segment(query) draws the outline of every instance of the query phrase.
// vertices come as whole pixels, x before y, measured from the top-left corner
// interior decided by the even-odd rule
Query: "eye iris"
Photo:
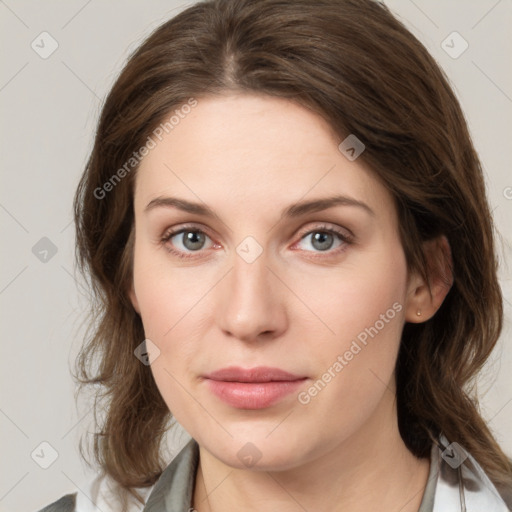
[[[196,250],[201,248],[204,244],[205,238],[205,234],[192,231],[188,231],[183,233],[183,243],[186,248],[190,250]]]
[[[333,235],[329,233],[323,232],[316,232],[313,236],[312,244],[316,249],[321,250],[326,250],[330,249],[333,243]]]

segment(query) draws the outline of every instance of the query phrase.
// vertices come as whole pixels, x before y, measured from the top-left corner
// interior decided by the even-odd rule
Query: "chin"
[[[313,446],[309,447],[305,446],[304,440],[310,438],[305,431],[303,436],[297,436],[284,431],[272,440],[272,434],[268,436],[269,429],[263,435],[257,435],[255,431],[252,436],[246,432],[242,435],[238,435],[233,431],[234,438],[216,439],[197,439],[198,443],[220,461],[231,467],[239,469],[247,469],[255,471],[285,471],[299,466],[313,457],[312,452],[316,451]]]

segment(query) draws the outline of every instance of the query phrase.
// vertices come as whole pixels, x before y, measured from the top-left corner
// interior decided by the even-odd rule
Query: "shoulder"
[[[76,512],[76,503],[77,493],[71,493],[73,494],[68,494],[53,503],[48,505],[38,512]]]
[[[431,472],[435,480],[435,494],[433,512],[441,512],[447,510],[466,510],[470,512],[490,511],[497,512],[510,512],[510,488],[502,488],[498,490],[472,455],[456,442],[451,443],[442,435],[439,440],[439,446],[433,445],[431,459]]]
[[[67,494],[56,501],[43,508],[38,512],[118,512],[121,510],[123,501],[121,497],[123,493],[118,484],[110,478],[105,475],[100,475],[76,487],[80,490],[73,493]],[[124,511],[129,512],[139,512],[144,507],[131,496],[125,495],[126,503]],[[137,490],[145,501],[152,488],[137,488]]]
[[[152,487],[140,488],[136,489],[144,501],[143,505],[130,496],[124,496],[128,500],[127,507],[127,512],[139,512],[143,509],[153,510],[166,510],[166,503],[190,503],[192,495],[199,455],[198,445],[194,440],[190,440],[172,460],[162,474],[157,482]],[[68,494],[42,509],[38,512],[120,512],[122,499],[120,499],[121,491],[117,483],[105,475],[100,475],[83,485],[79,484],[80,492]]]

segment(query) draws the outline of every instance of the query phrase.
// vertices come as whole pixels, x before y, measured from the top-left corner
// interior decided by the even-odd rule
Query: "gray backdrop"
[[[85,0],[31,2],[27,0],[0,0],[0,16],[3,59],[0,74],[0,104],[2,109],[0,218],[2,229],[0,291],[2,348],[0,419],[1,444],[0,511],[34,510],[67,492],[79,490],[96,474],[80,460],[77,446],[80,435],[92,428],[90,399],[84,399],[75,407],[73,383],[69,371],[81,340],[86,299],[78,293],[73,264],[74,237],[71,210],[72,197],[91,144],[100,105],[128,55],[151,30],[186,6],[185,2],[154,0],[144,2]],[[453,1],[388,0],[387,4],[398,14],[417,37],[422,40],[449,76],[465,110],[474,141],[485,168],[489,196],[501,236],[501,280],[505,296],[506,324],[500,343],[478,383],[482,398],[482,412],[508,454],[512,456],[512,391],[511,302],[512,176],[510,165],[512,86],[510,67],[512,4],[510,0]],[[187,440],[186,435],[174,434],[168,441],[173,454]]]

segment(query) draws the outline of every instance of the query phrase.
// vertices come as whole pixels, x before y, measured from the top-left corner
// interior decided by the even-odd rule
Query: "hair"
[[[129,300],[134,242],[133,198],[137,164],[125,165],[173,110],[195,99],[239,93],[258,94],[287,99],[322,116],[341,139],[353,133],[366,145],[361,157],[392,194],[398,212],[400,236],[409,270],[431,279],[435,270],[429,267],[423,243],[444,235],[451,246],[453,283],[440,309],[429,321],[405,324],[396,365],[397,405],[400,434],[409,450],[417,457],[429,457],[432,445],[441,434],[467,448],[498,487],[512,482],[512,466],[479,413],[478,399],[474,390],[475,377],[488,358],[499,337],[503,321],[502,298],[497,276],[494,226],[486,196],[483,174],[460,105],[444,74],[422,44],[379,2],[368,0],[211,0],[192,5],[156,29],[130,57],[103,105],[93,147],[74,199],[77,264],[93,291],[90,329],[77,361],[79,387],[96,384],[96,413],[101,405],[104,417],[99,421],[95,412],[94,457],[103,470],[128,492],[137,497],[135,488],[153,485],[165,467],[161,449],[172,417],[158,390],[150,369],[132,354],[145,337],[142,322]],[[116,168],[120,179],[113,181]]]

